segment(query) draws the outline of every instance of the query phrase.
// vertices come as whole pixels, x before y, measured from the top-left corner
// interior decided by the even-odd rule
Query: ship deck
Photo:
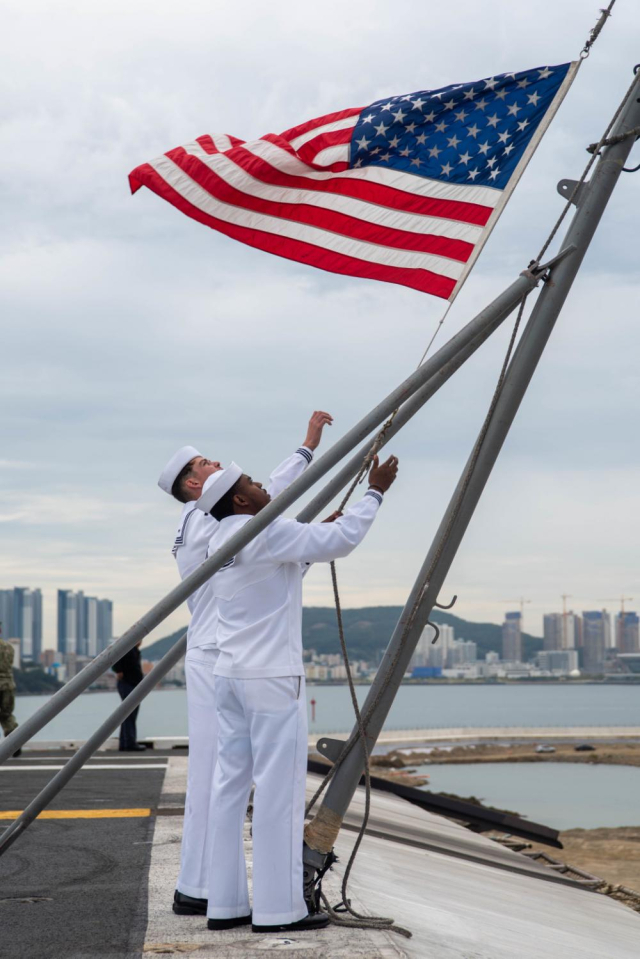
[[[302,957],[402,957],[444,959],[565,959],[637,959],[640,936],[639,914],[459,825],[387,793],[374,793],[371,830],[360,851],[349,889],[355,906],[364,913],[391,916],[414,933],[410,941],[390,932],[330,927],[316,934],[301,933],[291,938],[251,934],[244,928],[228,932],[209,932],[203,917],[176,917],[170,908],[178,866],[188,757],[173,750],[156,749],[134,756],[99,752],[59,795],[44,818],[34,823],[0,861],[0,918],[3,959],[74,959],[173,955],[206,957],[257,956],[274,949]],[[63,750],[30,750],[0,768],[0,817],[7,822],[21,810],[71,754]],[[337,901],[342,868],[353,846],[363,804],[363,790],[358,790],[336,848],[341,860],[323,884],[330,901]],[[309,775],[308,788],[313,791],[319,779]]]

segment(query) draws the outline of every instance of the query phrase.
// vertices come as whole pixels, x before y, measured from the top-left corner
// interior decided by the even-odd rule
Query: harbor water
[[[545,684],[524,684],[520,685],[406,685],[401,688],[385,725],[385,729],[426,729],[459,727],[640,726],[640,686]],[[115,692],[84,693],[35,737],[40,740],[85,739],[115,708],[120,700]],[[141,705],[137,728],[140,736],[187,736],[186,692],[183,688],[153,691]],[[354,722],[353,711],[347,686],[307,685],[310,732],[340,733],[350,731]],[[22,722],[42,705],[46,696],[19,696],[16,701],[16,718]],[[358,686],[357,691],[360,704],[365,700],[369,686]]]
[[[419,772],[429,775],[429,791],[450,793],[464,797],[474,796],[486,804],[511,811],[532,820],[560,830],[575,828],[591,829],[605,827],[638,826],[640,822],[640,768],[621,766],[542,762],[538,763],[486,763],[446,765],[427,765],[415,767]]]
[[[426,765],[417,768],[431,778],[426,789],[479,798],[490,805],[506,809],[558,829],[640,825],[640,768],[605,765],[586,765],[555,763],[517,763],[503,764]],[[425,729],[463,727],[480,731],[484,727],[591,727],[640,726],[640,689],[636,686],[622,687],[610,685],[529,684],[516,686],[410,685],[401,687],[385,727],[389,729]],[[34,738],[38,740],[85,740],[120,702],[116,692],[84,693]],[[141,705],[138,723],[139,737],[187,736],[186,692],[182,688],[153,691]],[[347,733],[353,726],[353,713],[347,686],[308,685],[307,690],[310,733]],[[42,705],[46,696],[19,696],[16,701],[16,718],[22,722]],[[369,687],[358,687],[358,700],[363,703]]]

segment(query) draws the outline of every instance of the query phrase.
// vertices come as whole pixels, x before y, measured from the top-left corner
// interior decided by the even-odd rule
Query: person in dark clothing
[[[120,696],[123,701],[143,679],[140,650],[141,641],[112,666],[117,678],[117,688]],[[146,749],[144,745],[137,742],[136,722],[139,706],[135,708],[123,722],[120,729],[119,746],[119,751],[142,751]]]

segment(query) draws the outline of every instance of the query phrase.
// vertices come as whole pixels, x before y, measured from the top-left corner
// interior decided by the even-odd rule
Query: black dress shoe
[[[205,915],[207,908],[207,899],[197,898],[191,897],[176,890],[174,893],[173,910],[175,914],[182,915]]]
[[[292,923],[275,925],[252,925],[252,931],[257,933],[280,932],[292,932],[317,930],[325,927],[330,922],[328,914],[322,913],[317,913],[313,915],[308,915],[302,919]]]
[[[207,926],[209,930],[221,930],[230,929],[239,926],[251,924],[251,915],[246,916],[226,919],[208,919]]]
[[[144,744],[136,743],[134,745],[126,747],[119,751],[146,751],[147,748]]]

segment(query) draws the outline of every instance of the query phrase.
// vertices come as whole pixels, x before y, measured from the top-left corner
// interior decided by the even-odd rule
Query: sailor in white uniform
[[[189,745],[188,778],[180,872],[174,896],[173,910],[179,914],[204,914],[206,910],[209,858],[207,843],[212,781],[217,751],[217,726],[214,683],[212,669],[217,657],[216,640],[206,628],[210,623],[204,615],[207,605],[208,589],[201,586],[187,600],[191,614],[185,662],[187,690]],[[186,446],[176,452],[162,472],[157,485],[184,505],[180,523],[172,550],[183,580],[204,562],[210,538],[217,524],[217,520],[194,508],[205,480],[222,468],[220,462],[203,457],[194,447]],[[317,410],[311,417],[304,443],[271,474],[268,488],[272,497],[276,496],[300,475],[312,460],[314,451],[319,444],[324,426],[332,423],[332,416]]]
[[[365,496],[342,516],[335,514],[326,523],[306,524],[279,517],[214,575],[209,583],[215,602],[210,605],[219,653],[213,670],[218,714],[218,759],[213,782],[212,806],[215,810],[210,829],[211,867],[209,871],[208,927],[213,930],[251,923],[254,932],[287,931],[318,928],[329,920],[325,914],[308,915],[303,893],[303,837],[307,742],[307,715],[301,630],[303,571],[309,563],[328,562],[347,555],[364,539],[397,472],[397,459],[392,457],[381,467],[375,459]],[[210,556],[269,502],[270,494],[233,464],[207,478],[197,507],[219,521],[209,544]],[[241,840],[247,802],[253,783],[255,787],[253,806],[253,915],[249,903],[246,870]]]

